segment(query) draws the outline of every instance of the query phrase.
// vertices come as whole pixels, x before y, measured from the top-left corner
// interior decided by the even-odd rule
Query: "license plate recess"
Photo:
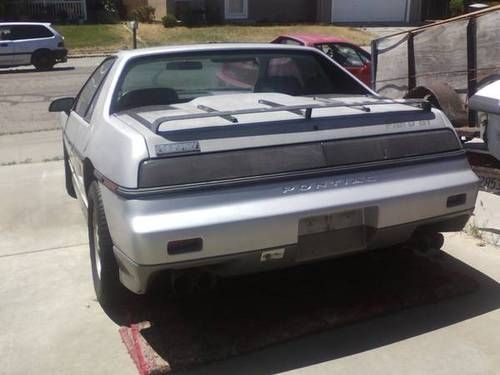
[[[378,211],[376,207],[363,208],[304,218],[299,221],[298,236],[298,248],[297,261],[308,261],[342,254],[365,249],[372,236],[374,235],[377,222]]]

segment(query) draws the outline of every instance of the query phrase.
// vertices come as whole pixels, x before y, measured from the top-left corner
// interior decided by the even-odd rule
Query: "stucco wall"
[[[318,0],[317,7],[317,16],[316,18],[318,23],[331,23],[331,12],[332,0]]]
[[[256,21],[275,22],[314,22],[316,17],[316,2],[312,0],[248,0],[249,14],[249,18]]]
[[[317,20],[318,22],[329,23],[331,22],[332,6],[332,2],[335,0],[318,0],[318,11]],[[422,9],[422,0],[409,0],[408,4],[410,8],[409,12],[410,16],[409,19],[409,23],[419,23],[422,19],[421,11]],[[373,0],[365,0],[367,3]],[[407,0],[402,0],[400,1],[404,2]]]
[[[155,8],[155,20],[159,20],[167,14],[167,5],[166,0],[148,0],[148,4],[154,8]]]
[[[264,22],[315,22],[317,13],[315,0],[248,0],[248,17],[247,21]],[[206,0],[207,7],[211,7],[218,12],[221,21],[225,21],[225,16],[224,12],[225,4],[225,0]]]

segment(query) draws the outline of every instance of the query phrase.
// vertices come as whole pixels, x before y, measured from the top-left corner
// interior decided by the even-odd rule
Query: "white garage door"
[[[410,0],[332,0],[332,22],[405,22],[407,18],[407,13]]]

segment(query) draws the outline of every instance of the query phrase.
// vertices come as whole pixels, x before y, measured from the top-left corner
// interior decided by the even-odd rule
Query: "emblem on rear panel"
[[[372,183],[377,182],[376,178],[372,176],[357,176],[355,177],[346,177],[334,178],[318,182],[308,183],[297,185],[292,185],[286,186],[282,188],[282,194],[306,193],[307,192],[320,191],[335,188],[346,187],[360,185],[368,183]]]
[[[195,153],[200,152],[200,146],[198,141],[192,141],[188,142],[164,144],[155,145],[155,149],[157,156],[176,154]]]

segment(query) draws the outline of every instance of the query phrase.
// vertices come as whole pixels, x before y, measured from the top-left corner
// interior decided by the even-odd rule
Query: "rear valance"
[[[367,137],[302,144],[288,145],[191,155],[143,161],[139,171],[139,188],[146,188],[228,180],[240,178],[273,175],[282,173],[304,171],[332,167],[353,165],[381,161],[398,159],[442,153],[461,149],[461,145],[454,132],[450,128],[430,131]]]

